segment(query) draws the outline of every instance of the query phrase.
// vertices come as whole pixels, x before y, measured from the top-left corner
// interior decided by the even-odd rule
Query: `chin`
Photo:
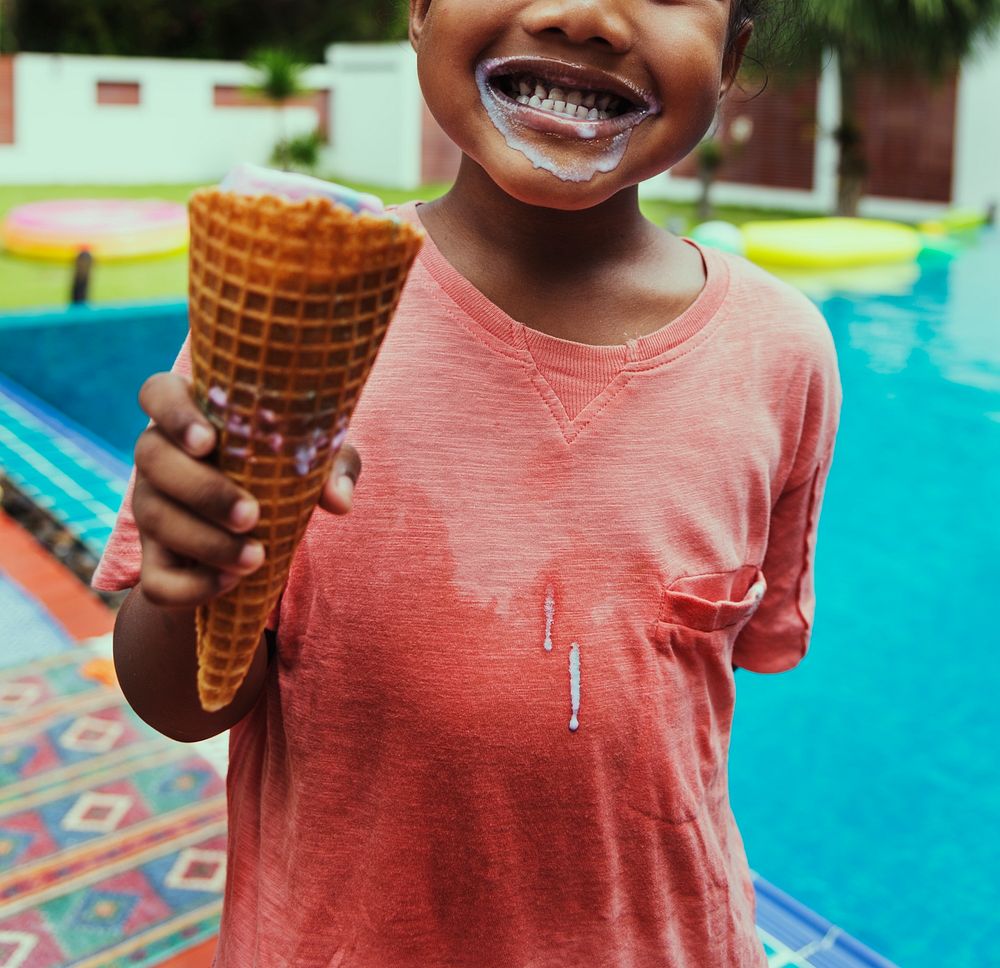
[[[536,207],[562,211],[582,211],[599,206],[622,191],[633,187],[637,182],[617,170],[609,173],[597,172],[586,181],[565,180],[543,168],[535,168],[529,160],[519,153],[512,151],[510,156],[497,160],[492,164],[484,160],[474,159],[498,188],[512,198],[524,204]]]
[[[581,183],[566,183],[545,172],[539,172],[531,186],[515,180],[511,182],[491,176],[496,184],[509,196],[522,203],[536,207],[562,211],[582,211],[599,206],[622,190],[622,186],[617,184],[603,191],[592,185],[588,184],[585,190],[581,190]]]

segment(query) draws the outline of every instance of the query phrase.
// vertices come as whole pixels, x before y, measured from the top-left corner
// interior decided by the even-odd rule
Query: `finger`
[[[246,532],[255,526],[259,518],[259,505],[253,495],[238,486],[218,470],[186,454],[167,438],[159,427],[151,427],[140,436],[135,449],[135,462],[143,488],[161,493],[204,519],[239,533]]]
[[[192,608],[202,605],[235,586],[239,580],[239,576],[224,574],[207,567],[182,564],[179,559],[156,541],[143,539],[143,557],[140,578],[140,588],[144,596],[153,604],[163,608]]]
[[[236,535],[199,518],[147,485],[140,479],[137,483],[133,499],[133,509],[136,522],[144,539],[150,540],[173,554],[194,564],[244,575],[257,570],[264,561],[264,549],[259,541]]]
[[[193,456],[203,457],[209,454],[216,444],[216,433],[211,424],[198,408],[192,396],[190,384],[185,378],[173,373],[158,373],[147,379],[140,390],[139,399],[141,407],[166,436]]]
[[[362,464],[360,456],[356,449],[346,444],[337,454],[330,474],[325,482],[320,498],[320,506],[328,512],[339,515],[348,514],[353,504],[353,496],[355,484],[360,476]]]

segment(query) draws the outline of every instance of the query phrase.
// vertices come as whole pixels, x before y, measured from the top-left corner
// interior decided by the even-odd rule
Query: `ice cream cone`
[[[190,204],[190,319],[194,394],[219,434],[218,465],[225,474],[257,497],[262,513],[253,534],[265,546],[266,560],[260,570],[197,611],[198,687],[201,705],[210,712],[228,706],[248,672],[269,616],[284,587],[296,547],[305,530],[366,379],[372,367],[423,237],[417,228],[387,217],[354,212],[323,197],[292,202],[275,195],[246,195],[208,188],[194,194]]]

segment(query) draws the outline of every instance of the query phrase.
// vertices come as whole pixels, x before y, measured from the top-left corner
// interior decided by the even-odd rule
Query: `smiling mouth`
[[[550,84],[542,78],[529,74],[500,76],[490,81],[497,91],[517,103],[573,119],[595,121],[618,117],[636,108],[623,99],[608,92],[576,88],[569,90]]]
[[[524,126],[550,134],[596,139],[611,137],[631,128],[661,109],[655,98],[622,78],[589,67],[541,58],[501,58],[481,63],[477,71],[481,91]]]

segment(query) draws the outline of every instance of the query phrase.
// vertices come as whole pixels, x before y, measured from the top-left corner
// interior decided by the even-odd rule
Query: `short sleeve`
[[[821,509],[833,458],[842,401],[842,391],[833,340],[824,324],[824,336],[807,380],[803,420],[795,434],[796,446],[785,485],[771,510],[767,544],[762,567],[767,589],[759,608],[737,637],[732,660],[736,666],[760,673],[777,673],[793,668],[806,654],[812,632],[816,603],[814,576],[817,536]]]
[[[134,468],[115,525],[90,584],[96,589],[111,592],[130,589],[138,583],[141,570],[141,546],[138,532],[132,511],[132,499],[135,479]],[[189,339],[186,339],[172,368],[172,372],[188,377],[191,373],[191,364]]]
[[[830,463],[829,459],[818,464],[807,481],[783,493],[772,512],[768,544],[762,569],[767,583],[767,591],[758,609],[735,641],[733,661],[736,666],[760,673],[773,673],[785,671],[797,665],[806,653],[811,635],[815,610],[814,567],[818,524]]]

